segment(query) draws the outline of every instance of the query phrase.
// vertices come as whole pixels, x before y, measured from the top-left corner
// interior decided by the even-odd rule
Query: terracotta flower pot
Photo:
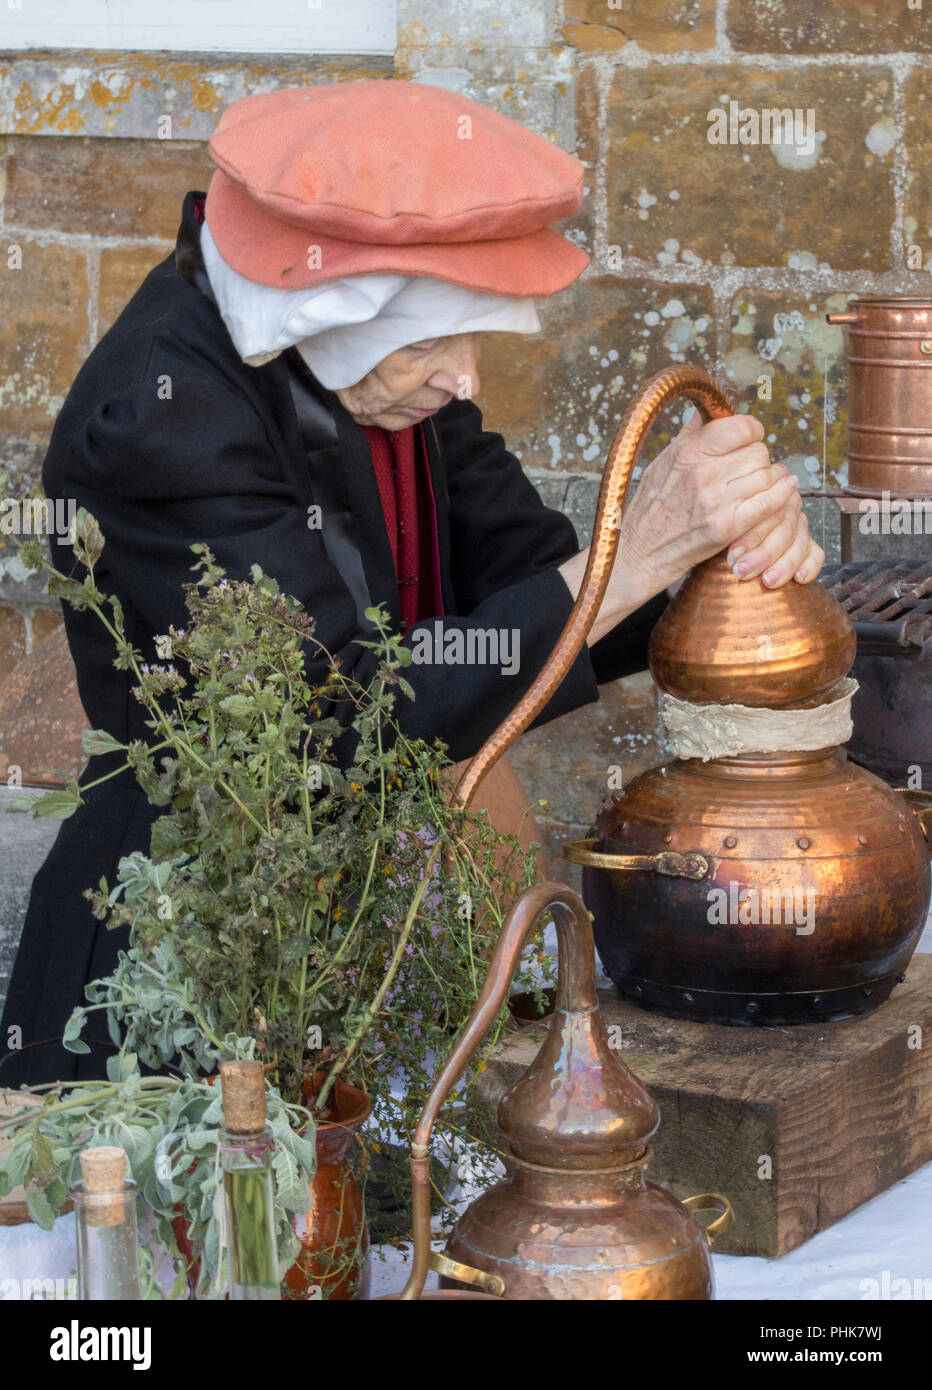
[[[372,1111],[371,1100],[360,1090],[337,1080],[328,1102],[329,1119],[316,1124],[317,1167],[310,1188],[310,1204],[306,1213],[295,1215],[294,1228],[303,1250],[282,1281],[294,1298],[320,1297],[327,1300],[367,1299],[370,1285],[369,1242],[362,1196],[348,1158],[349,1145]],[[313,1084],[305,1080],[304,1091],[309,1105],[323,1078],[319,1073]]]
[[[337,1080],[330,1095],[327,1108],[328,1118],[316,1124],[316,1171],[309,1188],[309,1206],[305,1213],[296,1213],[292,1224],[303,1250],[282,1279],[284,1299],[318,1299],[341,1301],[368,1297],[370,1281],[369,1242],[361,1191],[347,1159],[350,1142],[371,1113],[371,1101],[361,1090]],[[172,1227],[180,1252],[187,1262],[189,1294],[192,1298],[200,1272],[200,1262],[194,1258],[188,1235],[189,1224],[179,1205],[179,1215],[172,1220]],[[324,1076],[319,1071],[313,1081],[304,1081],[304,1092],[309,1105]]]

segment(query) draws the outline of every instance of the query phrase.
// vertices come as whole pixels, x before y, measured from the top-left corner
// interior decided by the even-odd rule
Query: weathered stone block
[[[48,433],[44,431],[38,432],[0,429],[0,496],[22,496],[41,483],[41,468],[48,444]]]
[[[907,152],[907,172],[904,202],[904,239],[907,250],[907,264],[910,264],[909,247],[919,245],[922,268],[932,272],[932,90],[928,68],[918,68],[910,75],[906,89],[906,118],[905,141]],[[932,35],[932,0],[926,27]]]
[[[45,245],[8,231],[0,239],[0,283],[4,309],[0,322],[0,410],[5,430],[40,430],[51,425],[88,350],[88,285],[85,253],[62,245]],[[21,251],[21,268],[11,268],[11,247]]]
[[[9,782],[11,767],[17,767],[23,785],[63,785],[62,774],[78,776],[86,762],[81,745],[81,733],[89,725],[78,694],[75,669],[63,626],[52,621],[52,612],[42,616],[50,631],[0,684],[0,781]]]
[[[162,250],[149,246],[105,249],[101,252],[100,263],[98,301],[98,338],[103,336],[125,307],[150,271],[167,256],[172,248],[167,244]]]
[[[59,600],[45,593],[47,576],[43,572],[27,570],[22,560],[17,541],[0,535],[0,605],[23,611],[43,607],[57,611],[61,610]],[[21,495],[11,491],[10,496]]]
[[[892,73],[886,68],[823,67],[773,71],[737,65],[714,69],[698,66],[678,68],[673,82],[668,68],[618,69],[607,103],[608,148],[606,175],[608,213],[607,238],[626,255],[659,260],[672,251],[681,260],[724,265],[881,270],[890,268],[890,229],[894,218]],[[791,131],[762,112],[798,112],[798,145],[777,141]],[[737,143],[710,143],[709,135],[733,138]],[[732,102],[736,113],[754,111],[754,118],[732,119]],[[742,135],[759,143],[740,143]]]
[[[8,225],[100,236],[155,237],[174,240],[179,225],[183,196],[190,188],[206,189],[213,167],[204,144],[188,141],[10,137],[7,159],[7,190],[5,216]]]
[[[698,287],[625,280],[589,272],[559,295],[538,304],[543,331],[536,335],[490,334],[485,337],[479,367],[481,387],[478,399],[487,428],[498,430],[527,467],[600,473],[618,423],[643,380],[670,362],[686,360],[710,368],[714,346],[711,292]],[[682,410],[678,404],[663,416],[645,452],[649,460],[676,431]]]
[[[14,609],[0,606],[0,685],[26,653],[26,628],[24,616]]]
[[[616,50],[634,42],[645,51],[666,53],[709,48],[713,45],[715,37],[715,0],[627,0],[611,3],[607,0],[565,0],[564,41],[583,51]]]
[[[519,0],[475,0],[464,6],[449,5],[449,0],[398,0],[398,45],[396,51],[396,64],[410,48],[419,51],[430,47],[487,48],[499,51],[510,48],[523,49],[546,46],[550,40],[553,20],[553,0],[539,0],[531,5]]]
[[[737,408],[753,414],[766,426],[766,439],[776,457],[787,464],[806,488],[839,487],[847,482],[847,346],[843,328],[825,323],[826,313],[847,308],[848,295],[797,295],[745,289],[733,300],[731,341],[725,360],[724,384],[731,388]]]
[[[3,866],[2,890],[0,894],[0,1011],[3,1006],[28,904],[33,877],[43,862],[60,828],[60,822],[47,818],[34,820],[27,815],[5,814],[7,806],[18,792],[0,783],[0,862]]]
[[[19,662],[33,651],[34,647],[59,626],[62,620],[60,609],[47,607],[26,607],[16,609],[0,604],[0,686],[4,683]],[[0,764],[3,755],[0,750]]]
[[[208,140],[223,110],[238,98],[280,87],[293,87],[365,78],[391,77],[392,58],[340,56],[318,58],[303,54],[285,56],[111,52],[91,50],[53,50],[18,53],[0,69],[0,108],[6,119],[5,129],[19,134]]]
[[[912,6],[905,0],[844,0],[844,4],[816,5],[808,0],[728,0],[726,33],[735,48],[748,51],[800,53],[843,52],[882,54],[900,51],[925,52],[932,50],[932,30],[927,9]]]

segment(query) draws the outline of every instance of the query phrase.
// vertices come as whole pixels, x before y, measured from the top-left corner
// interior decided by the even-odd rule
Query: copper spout
[[[479,750],[456,785],[455,793],[467,807],[484,775],[530,725],[562,683],[581,650],[601,606],[608,585],[618,546],[617,519],[626,499],[634,466],[647,436],[661,410],[680,396],[690,399],[706,420],[734,414],[728,395],[706,371],[686,365],[675,365],[662,370],[640,388],[619,426],[607,458],[593,526],[593,539],[584,576],[574,607],[548,661],[517,706]]]
[[[502,1006],[524,944],[544,911],[552,910],[557,932],[559,960],[555,1013],[561,1024],[554,1023],[539,1057],[509,1096],[515,1155],[532,1161],[542,1151],[551,1165],[584,1170],[597,1155],[600,1161],[628,1162],[642,1154],[660,1119],[654,1100],[607,1045],[596,995],[592,936],[588,913],[578,895],[566,885],[552,882],[535,885],[522,895],[505,921],[473,1013],[430,1092],[417,1125],[411,1148],[414,1248],[411,1275],[399,1298],[413,1301],[420,1296],[430,1264],[429,1144],[434,1122],[449,1093],[484,1038]],[[577,1094],[564,1086],[558,1115],[548,1103],[547,1091],[554,1092],[554,1055],[562,1040],[569,1039]]]

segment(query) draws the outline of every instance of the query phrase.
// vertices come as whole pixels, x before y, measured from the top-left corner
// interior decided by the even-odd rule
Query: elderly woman
[[[455,761],[472,756],[531,684],[558,637],[578,592],[586,562],[569,520],[544,505],[500,435],[484,431],[478,406],[480,334],[539,330],[533,299],[563,290],[584,270],[589,257],[548,225],[579,208],[584,171],[577,159],[504,117],[452,93],[418,84],[372,81],[274,93],[238,101],[225,112],[209,148],[218,167],[207,193],[187,193],[176,249],[151,273],[84,365],[58,418],[43,472],[47,495],[74,500],[97,516],[106,539],[100,570],[101,587],[120,596],[133,646],[154,657],[154,636],[185,622],[183,587],[191,578],[191,544],[206,541],[231,577],[245,577],[256,562],[314,615],[318,639],[362,682],[374,671],[365,608],[381,602],[417,658],[408,675],[417,697],[398,706],[406,734],[445,740]],[[588,644],[540,717],[541,724],[598,698],[598,686],[645,666],[647,639],[670,587],[693,565],[729,544],[737,575],[775,585],[814,580],[824,556],[809,538],[792,476],[769,458],[757,420],[736,416],[700,426],[696,417],[650,465],[623,520],[616,568]],[[86,791],[86,803],[63,828],[35,883],[2,1028],[19,1025],[24,1045],[59,1036],[87,981],[112,970],[122,940],[94,921],[81,892],[114,872],[121,856],[146,847],[155,814],[129,772]],[[65,607],[67,631],[87,718],[124,742],[147,733],[126,673],[114,670],[111,642],[95,618]],[[7,1084],[99,1071],[101,1057],[78,1059],[54,1046],[8,1059]],[[498,660],[451,665],[447,655],[472,633],[505,635]],[[113,765],[93,757],[82,779],[92,784]],[[321,674],[318,657],[308,650],[309,675]]]

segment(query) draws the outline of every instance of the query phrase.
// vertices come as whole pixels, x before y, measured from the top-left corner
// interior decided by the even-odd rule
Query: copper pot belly
[[[508,1300],[708,1300],[714,1296],[708,1234],[685,1205],[643,1176],[649,1153],[640,1160],[614,1170],[593,1172],[547,1169],[511,1158],[509,1179],[483,1194],[465,1211],[447,1246],[447,1255],[465,1265],[504,1277]],[[456,1281],[446,1278],[441,1285],[456,1288]]]
[[[623,997],[678,1016],[735,1023],[780,1024],[839,1017],[868,1010],[884,1000],[905,969],[920,936],[930,903],[929,853],[917,809],[878,778],[847,760],[842,749],[830,748],[818,752],[679,761],[644,773],[602,806],[591,839],[566,848],[567,857],[583,863],[583,897],[594,917],[595,947]]]

